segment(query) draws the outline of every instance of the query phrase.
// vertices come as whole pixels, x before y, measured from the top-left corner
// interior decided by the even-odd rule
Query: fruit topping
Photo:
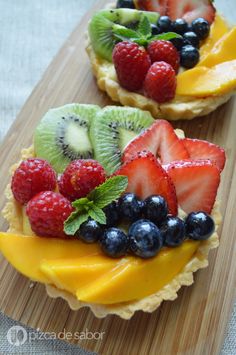
[[[156,62],[152,64],[146,76],[144,83],[144,91],[147,96],[159,103],[163,103],[172,100],[175,96],[176,85],[176,81],[175,72],[171,65],[165,62],[161,61],[162,62]]]
[[[165,198],[169,209],[169,213],[173,215],[177,215],[177,203],[175,189],[173,184],[171,180],[166,172],[158,162],[156,158],[152,153],[148,152],[141,152],[125,163],[116,173],[116,175],[124,175],[128,177],[128,184],[127,191],[136,194],[139,198],[144,199],[152,195],[160,195]]]
[[[184,19],[189,23],[198,18],[201,17],[208,21],[211,24],[214,20],[216,11],[213,5],[213,4],[212,0],[180,0],[182,1],[176,0],[168,0],[168,4],[167,13],[172,20],[174,20],[178,18],[182,18]]]
[[[185,147],[188,152],[191,159],[209,159],[217,165],[221,172],[223,170],[225,163],[226,158],[224,149],[223,149],[217,145],[214,144],[207,141],[195,139],[185,138],[182,141]]]
[[[56,187],[56,173],[52,168],[47,161],[37,158],[29,158],[29,159],[22,161],[19,166],[15,171],[12,178],[11,185],[11,189],[15,199],[22,205],[26,203],[34,196],[38,193],[42,191],[49,190],[54,190]]]
[[[196,18],[192,23],[192,27],[194,32],[196,33],[200,40],[203,40],[207,38],[210,32],[210,25],[208,21],[204,18]]]
[[[106,216],[106,226],[108,227],[112,227],[117,225],[120,219],[120,216],[117,201],[113,201],[113,202],[106,206],[103,210]]]
[[[160,30],[160,33],[163,33],[172,31],[172,23],[171,19],[167,16],[160,16],[158,20],[157,24]]]
[[[46,237],[50,237],[65,238],[66,236],[63,229],[64,227],[64,223],[73,211],[72,205],[69,200],[60,194],[55,192],[49,191],[40,192],[29,201],[26,208],[26,212],[30,222],[32,230],[39,236]]]
[[[81,224],[79,231],[76,234],[81,240],[87,243],[93,243],[97,241],[99,239],[103,232],[103,230],[100,224],[94,220],[90,218],[88,220]]]
[[[144,218],[151,221],[157,225],[159,225],[166,219],[168,212],[168,208],[167,204],[165,200],[162,196],[158,195],[151,195],[144,200],[143,205],[143,212]]]
[[[135,5],[133,0],[118,0],[116,6],[116,8],[126,8],[135,9]]]
[[[176,20],[172,22],[172,28],[173,32],[175,32],[181,35],[182,35],[186,32],[188,31],[188,26],[187,22],[183,19],[181,18],[177,18]]]
[[[128,249],[128,239],[126,235],[123,231],[118,228],[109,228],[104,232],[100,239],[100,244],[102,249],[104,253],[111,257],[119,257],[123,256],[127,253]]]
[[[136,7],[141,10],[157,12],[158,13],[161,15],[163,15],[166,13],[168,0],[135,0]]]
[[[215,230],[215,226],[214,221],[211,216],[206,213],[202,211],[198,211],[200,212],[193,212],[188,215],[185,222],[186,234],[187,237],[194,240],[205,240],[209,238]]]
[[[184,68],[188,68],[189,69],[194,67],[199,61],[200,55],[198,49],[191,45],[186,45],[182,47],[180,54],[180,63]]]
[[[129,160],[138,152],[146,150],[152,152],[156,157],[160,159],[161,163],[164,164],[169,163],[175,160],[189,159],[189,155],[182,141],[179,139],[170,123],[164,120],[157,120],[148,128],[142,133],[130,142],[124,151],[123,156],[123,161]]]
[[[154,24],[151,24],[151,30],[152,36],[158,35],[160,32],[160,30],[158,26]]]
[[[184,40],[182,36],[180,37],[172,38],[170,41],[175,47],[178,51],[180,51],[184,44]]]
[[[190,32],[186,32],[183,36],[185,46],[186,45],[191,45],[196,48],[198,49],[200,45],[200,41],[199,38],[195,32],[189,31]]]
[[[166,220],[162,224],[160,229],[163,240],[164,245],[171,247],[176,247],[183,243],[183,242],[185,238],[185,224],[183,220],[178,217],[176,217],[168,216]]]
[[[176,191],[178,203],[183,210],[187,213],[200,210],[210,214],[215,202],[217,191],[220,181],[220,171],[216,165],[209,160],[199,159],[201,160],[192,160],[176,161],[165,166],[166,171],[174,184]]]
[[[151,64],[150,58],[148,54],[145,49],[137,44],[132,42],[123,42],[117,43],[113,51],[113,60],[117,75],[121,86],[130,91],[136,91],[142,88],[145,77],[149,68]]]
[[[171,65],[175,71],[177,73],[179,69],[180,61],[180,57],[178,52],[175,47],[171,42],[162,40],[156,40],[151,42],[148,46],[147,50],[150,57],[152,63],[156,62],[163,61]]]
[[[130,248],[130,250],[136,255],[142,258],[149,258],[155,256],[162,247],[162,240],[160,231],[156,225],[152,222],[144,219],[140,219],[142,220],[137,221],[130,226],[128,233]]]
[[[141,218],[142,210],[143,205],[141,200],[133,193],[127,193],[120,197],[118,203],[119,215],[120,215],[122,219],[129,221],[135,221]]]
[[[105,172],[103,168],[97,161],[90,159],[85,160],[81,159],[82,160],[75,160],[69,164],[63,173],[59,178],[58,184],[60,193],[72,201],[80,198],[85,196],[96,187],[104,182],[106,178]]]

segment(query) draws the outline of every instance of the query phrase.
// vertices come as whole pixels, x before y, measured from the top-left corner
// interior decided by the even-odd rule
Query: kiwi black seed
[[[49,110],[38,125],[35,132],[34,139],[34,147],[36,156],[47,160],[59,174],[61,173],[69,163],[70,161],[78,159],[86,159],[93,158],[93,148],[90,140],[89,131],[91,122],[100,108],[94,105],[73,104],[69,104],[58,108]]]

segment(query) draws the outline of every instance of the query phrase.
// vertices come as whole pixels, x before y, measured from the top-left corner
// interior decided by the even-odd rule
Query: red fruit
[[[24,204],[28,202],[33,196],[42,191],[50,190],[54,190],[56,187],[56,174],[48,162],[42,159],[34,158],[29,158],[29,159],[22,161],[18,168],[14,172],[11,183],[11,187],[14,197],[20,204]]]
[[[165,171],[162,167],[158,162],[156,158],[152,153],[148,152],[140,152],[131,160],[125,163],[114,175],[126,175],[128,178],[128,183],[127,192],[131,192],[137,194],[142,200],[151,195],[160,195],[164,197],[168,205],[170,214],[175,215],[177,214],[177,203],[175,189],[173,184],[171,180]]]
[[[73,161],[68,165],[64,172],[60,177],[58,183],[60,193],[72,201],[86,196],[93,189],[104,182],[106,178],[105,172],[103,168],[97,161],[90,159],[86,160],[82,159]]]
[[[148,53],[151,59],[152,63],[156,62],[163,61],[171,65],[177,74],[180,64],[180,57],[178,52],[174,45],[169,41],[161,40],[156,40],[151,42],[148,46]]]
[[[182,141],[185,147],[188,152],[191,159],[209,159],[217,165],[221,172],[223,170],[225,163],[226,158],[224,149],[223,149],[217,145],[207,142],[209,141],[200,140],[196,139],[184,138]]]
[[[187,213],[194,211],[203,211],[207,213],[211,213],[216,197],[217,191],[220,181],[220,172],[217,166],[209,160],[205,160],[193,160],[177,161],[164,166],[168,174],[175,186],[178,203],[183,210]]]
[[[142,88],[144,80],[151,63],[150,57],[144,48],[135,43],[131,42],[121,42],[115,45],[113,52],[113,60],[119,82],[121,86],[130,91],[136,91]]]
[[[142,10],[158,12],[161,15],[166,15],[167,5],[168,0],[137,0],[135,1],[136,7],[137,9]]]
[[[213,4],[212,0],[180,0],[182,1],[176,0],[168,0],[167,15],[173,20],[178,19],[176,18],[181,18],[185,19],[188,23],[190,23],[197,18],[201,17],[208,21],[210,24],[214,21],[215,15],[216,10]]]
[[[175,97],[176,85],[176,81],[175,72],[171,65],[165,62],[161,61],[162,62],[156,62],[152,64],[146,76],[144,83],[144,90],[147,96],[159,103],[163,103],[171,100]]]
[[[173,128],[169,122],[164,120],[158,120],[151,125],[151,126],[138,136],[130,142],[124,151],[123,156],[123,161],[129,160],[138,152],[145,150],[152,152],[157,158],[160,158],[162,164],[166,164],[176,160],[188,159],[189,155],[182,141],[176,135]]]
[[[30,222],[32,230],[39,236],[46,237],[52,237],[65,238],[66,236],[63,230],[64,226],[64,222],[70,215],[73,211],[70,201],[60,194],[55,192],[49,191],[44,191],[46,192],[41,192],[35,196],[29,201],[27,205],[26,212]]]

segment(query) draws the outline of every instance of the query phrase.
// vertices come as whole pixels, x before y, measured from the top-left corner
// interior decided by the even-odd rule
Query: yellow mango
[[[203,66],[199,66],[189,70],[182,73],[177,76],[177,86],[176,93],[177,95],[188,96],[201,97],[214,96],[226,94],[236,89],[236,59],[231,61],[225,62],[217,65],[211,68],[208,68]]]

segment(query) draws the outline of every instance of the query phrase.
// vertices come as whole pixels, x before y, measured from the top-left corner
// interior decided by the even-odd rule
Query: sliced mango
[[[177,87],[176,94],[179,95],[185,96],[204,97],[216,95],[222,95],[232,91],[236,88],[236,60],[233,60],[219,64],[211,68],[200,66],[184,72],[177,76]]]
[[[216,14],[215,20],[211,26],[210,33],[206,40],[204,42],[201,46],[200,50],[200,54],[201,60],[208,54],[219,40],[228,32],[229,32],[229,27],[225,19],[218,14]]]
[[[236,59],[236,27],[234,27],[227,33],[217,42],[215,44],[212,48],[210,52],[206,55],[199,61],[198,66],[212,67],[218,64]]]

